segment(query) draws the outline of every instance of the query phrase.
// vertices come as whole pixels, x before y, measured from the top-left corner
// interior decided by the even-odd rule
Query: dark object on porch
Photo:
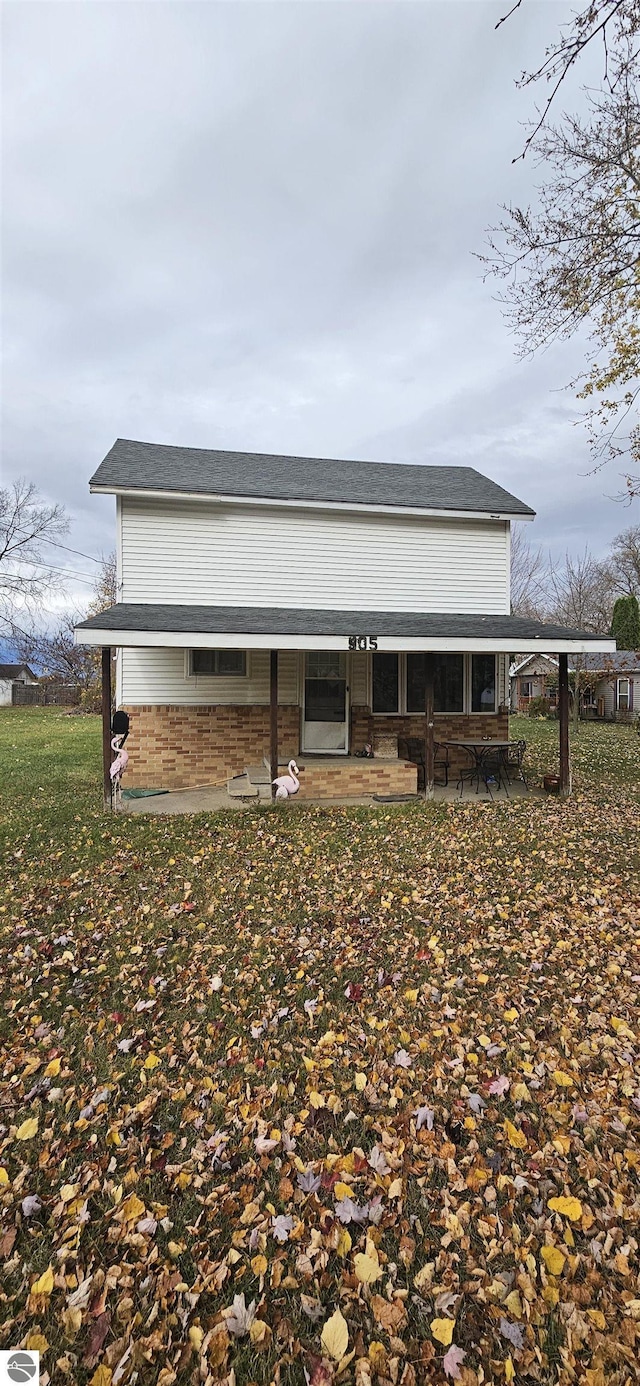
[[[354,753],[356,758],[374,758],[374,755],[371,743],[367,743],[364,748]]]
[[[120,745],[122,747],[128,736],[130,728],[130,719],[128,714],[123,710],[118,710],[113,714],[112,725],[112,733],[114,737],[117,736],[122,738]]]
[[[526,750],[526,742],[523,738],[515,742],[510,743],[505,752],[504,759],[504,766],[507,778],[511,783],[515,780],[521,780],[527,789],[528,788],[523,766],[524,757]]]
[[[544,776],[543,781],[544,789],[546,793],[556,794],[556,795],[560,793],[560,776],[552,774],[548,774]]]
[[[396,803],[413,802],[422,799],[423,795],[419,793],[409,793],[405,794],[395,794],[383,795],[377,794],[371,795],[374,801],[382,803]]]
[[[421,738],[398,738],[398,754],[399,758],[416,764],[418,768],[417,790],[424,792],[425,786],[425,741]],[[435,783],[447,787],[450,763],[448,747],[435,743]]]

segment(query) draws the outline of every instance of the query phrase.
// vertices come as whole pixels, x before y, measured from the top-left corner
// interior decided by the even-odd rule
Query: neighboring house
[[[0,663],[0,706],[11,705],[16,698],[13,690],[15,685],[38,685],[39,679],[26,664],[14,663]]]
[[[535,653],[525,657],[510,667],[510,705],[512,713],[526,714],[532,700],[542,697],[546,698],[552,708],[556,706],[558,675],[558,661],[551,656]]]
[[[628,721],[640,714],[640,652],[618,651],[599,657],[593,654],[585,654],[581,660],[581,682],[585,687],[581,699],[584,714],[600,720],[615,720]]]
[[[508,737],[508,654],[518,647],[562,654],[573,652],[614,650],[613,640],[509,615],[510,522],[533,520],[534,511],[494,482],[468,467],[383,464],[203,450],[118,440],[91,479],[91,491],[116,496],[118,603],[76,627],[76,641],[103,647],[103,669],[109,679],[109,648],[117,649],[116,702],[130,713],[128,785],[170,788],[217,784],[266,760],[271,770],[291,756],[305,756],[303,784],[313,794],[360,792],[374,783],[388,793],[416,788],[416,765],[393,759],[393,737],[421,738],[426,748],[427,788],[431,791],[434,741]],[[367,742],[382,746],[392,755],[376,764],[354,758]]]

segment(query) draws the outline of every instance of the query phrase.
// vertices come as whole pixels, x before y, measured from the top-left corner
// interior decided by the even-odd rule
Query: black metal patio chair
[[[523,765],[526,749],[526,742],[523,738],[517,741],[510,742],[504,753],[504,769],[508,782],[521,781],[527,789],[528,787]]]

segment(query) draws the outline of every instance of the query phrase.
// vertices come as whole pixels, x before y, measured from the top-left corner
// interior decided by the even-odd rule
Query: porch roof
[[[525,648],[556,653],[615,652],[615,640],[567,627],[547,625],[522,617],[498,614],[438,613],[258,607],[120,603],[78,624],[75,629],[75,643],[97,646],[135,647],[232,648],[315,650],[323,649],[348,650],[357,639],[356,648],[376,648],[380,651],[461,651],[506,653]]]

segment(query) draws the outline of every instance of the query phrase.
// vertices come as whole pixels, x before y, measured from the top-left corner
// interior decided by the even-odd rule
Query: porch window
[[[628,711],[630,706],[629,689],[629,678],[619,678],[617,681],[617,711]]]
[[[494,655],[488,654],[473,654],[471,658],[471,712],[476,713],[494,713],[496,709],[496,660]]]
[[[439,713],[462,713],[464,709],[464,654],[439,654],[434,657],[434,712]],[[407,654],[406,663],[407,713],[425,713],[425,694],[426,674],[425,667],[426,655],[421,654]]]
[[[191,651],[191,675],[200,675],[222,677],[246,677],[246,652],[241,650],[195,650]]]
[[[373,655],[372,694],[372,709],[374,713],[399,713],[399,656],[394,653],[380,653]]]

